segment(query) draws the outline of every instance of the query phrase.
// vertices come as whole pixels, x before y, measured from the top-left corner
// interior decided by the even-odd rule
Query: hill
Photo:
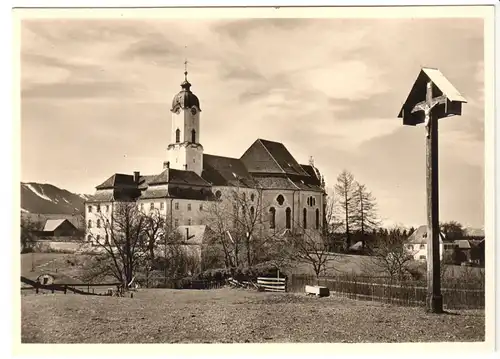
[[[31,213],[47,215],[52,214],[65,214],[70,215],[84,212],[84,202],[88,196],[73,193],[50,184],[43,184],[30,182],[26,183],[21,182],[21,212],[26,213]]]

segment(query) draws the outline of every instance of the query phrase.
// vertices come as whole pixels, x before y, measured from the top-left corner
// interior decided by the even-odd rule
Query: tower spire
[[[185,77],[185,81],[187,81],[187,73],[188,75],[187,66],[188,62],[187,57],[187,45],[185,45],[185,58],[184,65],[185,69],[184,73]]]

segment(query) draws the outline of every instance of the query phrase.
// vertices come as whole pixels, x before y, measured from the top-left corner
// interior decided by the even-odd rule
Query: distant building
[[[413,256],[415,260],[423,261],[427,261],[427,248],[428,244],[427,231],[427,225],[422,225],[415,230],[409,237],[405,247],[409,253]],[[444,248],[444,243],[445,237],[443,233],[440,233],[439,249],[440,253],[440,259],[443,260]]]
[[[205,154],[201,141],[200,116],[201,112],[200,101],[192,91],[186,76],[179,93],[173,97],[171,108],[172,121],[163,169],[159,174],[149,175],[116,173],[97,186],[95,194],[87,200],[85,210],[86,236],[88,240],[103,239],[107,236],[104,222],[112,221],[111,214],[116,203],[134,201],[140,210],[147,214],[152,211],[158,211],[171,222],[172,227],[206,225],[205,219],[209,203],[215,201],[230,201],[232,193],[237,192],[247,199],[250,213],[261,213],[263,229],[269,231],[304,230],[315,235],[322,230],[325,219],[326,197],[323,178],[312,161],[307,165],[299,164],[289,151],[282,143],[262,139],[258,139],[238,158]]]
[[[79,232],[77,228],[67,219],[48,219],[45,223],[43,228],[38,234],[39,237],[70,237],[77,236]]]

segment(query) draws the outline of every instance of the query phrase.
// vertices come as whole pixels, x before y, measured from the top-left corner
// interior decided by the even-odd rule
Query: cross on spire
[[[188,75],[187,66],[188,62],[186,53],[185,56],[186,54],[184,64],[185,69],[184,73],[185,77],[186,82],[187,80],[187,73]],[[185,45],[185,54],[187,51],[187,45]]]

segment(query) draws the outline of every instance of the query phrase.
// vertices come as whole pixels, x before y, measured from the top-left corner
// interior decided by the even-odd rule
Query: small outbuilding
[[[47,219],[44,226],[39,236],[48,237],[70,237],[78,235],[78,229],[67,219]]]

